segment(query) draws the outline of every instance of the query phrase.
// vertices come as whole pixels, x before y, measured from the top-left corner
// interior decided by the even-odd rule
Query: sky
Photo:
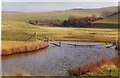
[[[81,8],[85,9],[98,8],[113,6],[118,6],[118,3],[116,2],[34,2],[36,1],[32,2],[30,2],[34,0],[29,1],[31,0],[26,0],[26,2],[17,2],[18,0],[11,0],[11,3],[10,0],[4,0],[2,4],[2,11],[9,11],[24,12],[36,12],[51,11],[56,11],[63,10],[67,10],[75,8]],[[17,1],[15,2],[13,1]]]
[[[1,0],[4,2],[119,2],[119,0]]]

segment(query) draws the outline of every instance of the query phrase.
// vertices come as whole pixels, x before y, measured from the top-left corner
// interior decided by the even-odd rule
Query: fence
[[[57,40],[54,40],[54,38],[50,38],[50,37],[48,38],[47,36],[41,36],[37,34],[37,32],[35,32],[32,35],[28,33],[25,33],[25,32],[20,32],[18,33],[18,32],[15,33],[15,32],[14,33],[8,33],[6,34],[4,33],[2,34],[3,36],[2,36],[2,40],[14,40],[15,41],[16,40],[16,41],[37,41],[37,40],[41,40],[41,41],[49,42],[49,41],[57,41]],[[113,46],[116,45],[117,42],[117,39],[116,39],[116,42],[109,42],[114,45]],[[81,46],[76,44],[72,44],[73,45],[76,47],[76,46]],[[60,43],[59,42],[57,46],[59,45],[59,46],[61,46],[61,42]],[[108,42],[106,42],[106,46]],[[89,46],[91,46],[90,44]],[[53,44],[55,44],[53,43]],[[69,42],[69,41],[68,42]],[[70,41],[71,42],[71,41]],[[71,44],[70,44],[71,45]],[[93,45],[92,45],[93,46]]]
[[[36,41],[41,40],[42,41],[49,42],[49,38],[47,36],[43,36],[37,35],[37,32],[34,32],[32,35],[28,33],[22,32],[23,33],[19,32],[21,33],[15,32],[13,33],[3,33],[2,36],[2,40],[6,40],[15,41]]]
[[[49,42],[49,38],[45,36],[44,39],[41,39],[37,34],[37,32],[35,32],[32,36],[28,37],[29,38],[24,41],[26,41],[30,40],[33,36],[34,40],[34,41],[41,40],[42,41]]]

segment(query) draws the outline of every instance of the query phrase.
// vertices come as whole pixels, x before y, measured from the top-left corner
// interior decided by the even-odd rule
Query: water
[[[116,50],[112,48],[105,48],[105,44],[103,43],[75,43],[78,45],[99,45],[97,46],[92,46],[94,47],[86,46],[80,46],[76,47],[73,45],[65,45],[69,43],[72,44],[76,44],[73,42],[64,42],[64,46],[63,44],[62,47],[58,47],[51,44],[50,45],[49,47],[41,51],[29,53],[15,54],[17,55],[6,56],[2,58],[2,72],[5,73],[9,73],[13,72],[17,70],[21,70],[26,72],[34,76],[63,76],[68,75],[68,70],[72,67],[79,65],[89,64],[91,63],[95,63],[97,61],[102,59],[103,58],[111,58],[116,55],[117,55]],[[103,45],[100,45],[101,44]]]

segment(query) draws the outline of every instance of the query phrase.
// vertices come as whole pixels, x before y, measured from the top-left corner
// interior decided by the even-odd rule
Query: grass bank
[[[43,49],[47,47],[48,47],[48,43],[42,42],[30,42],[16,41],[2,41],[2,56],[14,54],[19,53],[29,52],[33,52],[38,50]]]

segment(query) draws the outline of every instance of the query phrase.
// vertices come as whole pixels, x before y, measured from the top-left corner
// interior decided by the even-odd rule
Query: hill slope
[[[112,23],[117,24],[118,22],[118,17],[120,14],[116,14],[116,15],[111,16],[101,20],[94,22],[97,23]]]
[[[7,19],[12,20],[13,19],[19,21],[28,22],[30,20],[45,19],[56,19],[65,20],[69,18],[69,16],[77,16],[82,17],[91,16],[96,15],[94,16],[99,16],[103,15],[107,13],[108,15],[108,13],[112,13],[117,11],[117,7],[105,7],[107,8],[92,9],[79,9],[75,10],[75,9],[63,11],[57,11],[51,12],[47,12],[41,13],[43,12],[31,13],[3,13],[3,21],[5,19],[6,20]]]

